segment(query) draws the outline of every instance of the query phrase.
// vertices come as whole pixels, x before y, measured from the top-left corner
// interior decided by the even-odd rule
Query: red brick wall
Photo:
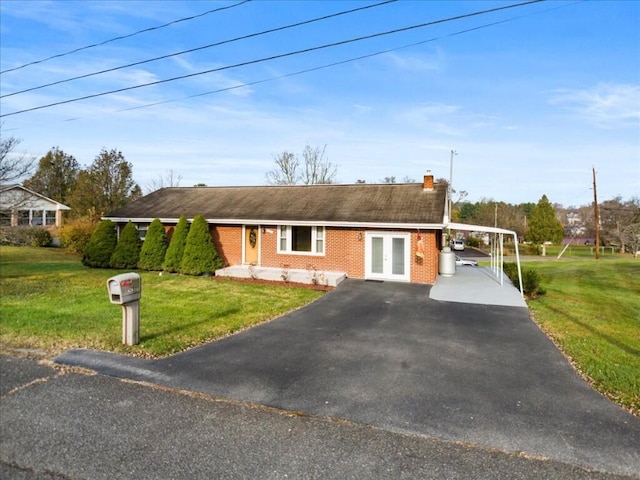
[[[264,228],[272,233],[261,234],[261,266],[281,268],[286,265],[294,269],[315,269],[321,271],[345,271],[350,278],[364,278],[364,234],[362,230],[338,228],[325,228],[325,256],[312,255],[277,254],[278,231],[276,226],[269,226]],[[358,241],[358,233],[362,233],[362,239]]]
[[[277,254],[278,231],[276,226],[269,226],[264,228],[273,233],[261,233],[261,265],[265,267],[281,268],[287,264],[288,268],[303,269],[314,268],[321,271],[344,271],[351,278],[365,278],[365,229],[325,228],[325,256],[318,256],[283,254]],[[437,278],[438,266],[438,253],[436,240],[439,232],[430,231],[420,233],[424,245],[425,257],[421,259],[415,255],[417,248],[417,232],[411,232],[411,282],[434,284]]]
[[[427,232],[419,232],[424,246],[425,258],[421,258],[416,255],[418,244],[418,232],[411,232],[411,282],[420,283],[435,284],[438,271],[438,256],[437,239],[440,232],[429,231]]]
[[[225,266],[243,264],[242,251],[242,239],[243,231],[242,226],[230,226],[218,225],[210,226],[210,233],[214,244],[225,265]]]
[[[259,231],[260,247],[260,265],[266,267],[281,268],[285,265],[293,269],[315,269],[319,271],[343,271],[351,278],[365,278],[365,230],[353,228],[325,228],[325,256],[287,254],[277,254],[278,226],[261,226]],[[434,284],[438,273],[438,251],[440,231],[419,232],[424,245],[425,258],[416,257],[418,237],[418,232],[411,230],[411,249],[410,256],[411,282],[419,283]],[[242,252],[242,226],[211,225],[210,230],[214,244],[226,265],[237,265],[243,263]],[[173,226],[166,226],[168,233],[172,233]],[[407,231],[395,230],[402,233]]]

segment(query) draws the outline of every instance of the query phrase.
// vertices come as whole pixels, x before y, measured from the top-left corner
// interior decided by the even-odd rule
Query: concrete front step
[[[330,286],[334,287],[341,283],[347,276],[344,272],[308,270],[304,269],[290,269],[265,267],[242,265],[236,265],[220,269],[215,272],[215,276],[222,276],[242,278],[254,278],[263,280],[280,281],[286,281],[294,283],[314,284]]]

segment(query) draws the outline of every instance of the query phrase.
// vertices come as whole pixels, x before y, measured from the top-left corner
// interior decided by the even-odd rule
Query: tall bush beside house
[[[160,220],[155,218],[149,227],[140,252],[140,258],[138,264],[138,268],[145,270],[156,271],[161,271],[167,249],[168,242],[165,230]]]
[[[63,226],[58,229],[58,233],[62,246],[75,253],[82,254],[87,246],[96,227],[96,223],[88,216],[67,221]]]
[[[98,225],[92,235],[84,251],[82,262],[85,266],[96,268],[110,268],[110,260],[118,242],[117,237],[116,225],[110,220],[103,220]]]
[[[137,229],[133,223],[129,222],[124,228],[121,233],[120,238],[110,260],[110,265],[112,268],[123,269],[130,269],[137,268],[138,262],[140,257],[141,245]]]
[[[194,218],[187,237],[184,253],[180,267],[180,273],[191,275],[196,275],[211,274],[217,269],[222,267],[223,263],[216,250],[211,238],[208,225],[206,221],[202,215],[197,215]]]
[[[177,272],[180,270],[180,266],[183,256],[187,238],[189,231],[189,224],[186,217],[182,214],[176,226],[172,236],[164,258],[163,269],[168,272]]]

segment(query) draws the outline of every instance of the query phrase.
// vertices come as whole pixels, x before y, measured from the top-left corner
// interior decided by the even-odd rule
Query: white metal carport
[[[519,253],[517,232],[496,227],[492,227],[449,222],[443,226],[448,229],[477,232],[485,232],[493,235],[490,246],[491,269],[495,276],[497,281],[504,286],[504,273],[503,269],[504,259],[504,235],[512,235],[514,240],[516,260],[517,265],[520,294],[524,297],[522,281],[521,267]]]

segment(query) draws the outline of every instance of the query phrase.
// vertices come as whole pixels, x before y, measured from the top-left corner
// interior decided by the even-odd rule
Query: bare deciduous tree
[[[277,156],[274,156],[276,167],[266,174],[268,185],[295,185],[298,180],[298,171],[299,162],[296,156],[292,152],[284,151]]]
[[[275,164],[275,168],[266,174],[267,184],[272,185],[295,185],[300,183],[305,185],[318,184],[330,184],[336,182],[337,166],[329,161],[326,157],[326,145],[323,147],[312,147],[307,144],[302,153],[303,162],[301,167],[300,161],[296,155],[288,151],[284,151],[279,155],[274,157]]]
[[[0,184],[5,184],[13,182],[27,175],[32,171],[35,160],[35,158],[26,156],[26,154],[14,154],[13,152],[21,141],[13,136],[0,140]]]
[[[171,169],[166,172],[164,176],[160,174],[150,182],[147,186],[147,194],[152,192],[163,188],[167,188],[178,187],[180,183],[183,178],[181,174],[177,174]]]
[[[306,185],[317,184],[330,184],[335,183],[335,179],[337,174],[337,165],[333,164],[325,157],[326,151],[326,145],[322,147],[310,147],[308,144],[303,151],[304,170],[301,178],[301,182]]]
[[[634,223],[636,224],[631,224],[625,227],[622,233],[623,240],[627,247],[633,254],[634,258],[637,258],[640,253],[640,223]]]

